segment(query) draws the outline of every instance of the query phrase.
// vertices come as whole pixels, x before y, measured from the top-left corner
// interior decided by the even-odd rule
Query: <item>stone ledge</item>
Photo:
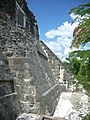
[[[14,95],[17,95],[17,93],[16,92],[6,95],[0,97],[0,99],[7,98],[5,97],[10,97]]]
[[[45,92],[40,96],[45,96],[51,92],[54,88],[60,84],[59,82],[56,84]]]
[[[43,115],[31,114],[24,113],[15,120],[66,120],[64,118],[60,118],[56,117]]]

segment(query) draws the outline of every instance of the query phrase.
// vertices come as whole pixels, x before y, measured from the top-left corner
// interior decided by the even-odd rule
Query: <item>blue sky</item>
[[[73,38],[73,36],[72,36],[74,28],[78,25],[77,24],[76,22],[73,26],[71,23],[73,19],[76,16],[71,15],[71,17],[68,13],[68,11],[72,8],[77,6],[78,5],[86,3],[90,1],[90,0],[27,0],[29,9],[33,12],[36,17],[37,22],[39,27],[40,35],[40,39],[42,39],[52,50],[59,58],[63,60],[64,59],[68,56],[69,49],[70,43]]]

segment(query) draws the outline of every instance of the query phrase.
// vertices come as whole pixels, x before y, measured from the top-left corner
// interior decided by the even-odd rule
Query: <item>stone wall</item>
[[[22,110],[22,112],[28,112],[26,113],[32,112],[30,113],[47,114],[52,115],[54,111],[58,101],[60,93],[62,90],[62,86],[61,88],[59,82],[57,82],[55,81],[55,77],[52,72],[50,66],[48,62],[45,58],[41,57],[41,53],[40,56],[37,52],[35,53],[30,53],[29,57],[21,57],[13,58],[15,57],[8,58],[10,68],[12,72],[16,75],[15,78],[15,89],[16,91],[21,104]]]
[[[29,31],[15,25],[14,22],[7,17],[6,14],[0,13],[0,47],[1,51],[0,56],[0,116],[0,120],[15,120],[16,116],[19,114],[24,112],[29,113],[35,113],[40,114],[53,115],[55,109],[58,102],[60,93],[66,89],[63,85],[60,85],[61,71],[61,66],[64,70],[64,67],[62,63],[59,59],[42,41],[36,40],[34,38],[31,31]],[[63,76],[62,79],[63,81]]]
[[[64,91],[69,88],[69,84],[70,85],[72,80],[71,76],[70,71],[68,71],[66,67],[61,61],[50,49],[51,48],[47,48],[49,47],[42,41],[38,41],[38,42],[44,51],[47,57],[47,59],[51,67],[51,69],[55,77],[55,81],[59,81],[60,83],[65,85],[65,90],[62,91]]]
[[[0,37],[1,38],[0,40],[2,53],[7,57],[11,74],[13,75],[14,83],[14,87],[12,92],[11,89],[11,83],[8,84],[8,94],[10,94],[14,91],[17,95],[16,96],[15,104],[16,108],[18,105],[19,113],[27,112],[25,113],[32,113],[45,114],[52,115],[54,111],[58,101],[59,97],[60,94],[63,89],[63,86],[60,86],[59,81],[60,80],[56,80],[56,74],[52,71],[52,67],[50,63],[49,61],[48,63],[48,57],[44,51],[39,43],[38,39],[34,41],[31,33],[29,32],[27,32],[20,28],[15,26],[10,22],[6,19],[1,18],[0,21],[0,32],[1,30]],[[6,83],[4,83],[4,86],[6,86]],[[18,104],[18,103],[20,103],[19,107]]]
[[[16,93],[14,90],[14,80],[9,68],[8,63],[8,61],[6,57],[2,54],[1,49],[0,52],[0,120],[8,120],[6,119],[11,120],[15,120],[15,117],[16,119],[18,113],[20,110],[19,103],[17,98]]]
[[[15,7],[16,7],[15,3],[16,5],[15,0],[0,0],[0,12],[4,12],[9,18],[10,15],[10,17],[14,22],[15,20]]]
[[[33,38],[30,32],[31,31],[26,31],[16,26],[14,26],[13,22],[9,21],[8,18],[3,15],[1,15],[0,18],[0,32],[1,30],[0,35],[0,43],[2,51],[5,55],[10,57],[12,56],[16,57],[20,56],[18,57],[23,56],[27,56],[28,52],[31,51],[32,45],[34,41],[33,42]]]
[[[46,54],[46,56],[47,56],[49,64],[49,61],[53,74],[55,75],[55,79],[57,81],[60,80],[60,77],[62,80],[63,78],[61,78],[61,74],[60,74],[63,67],[63,64],[57,56],[47,46],[43,41],[39,41],[39,43]],[[63,73],[62,74],[63,74]]]
[[[6,15],[8,18],[10,20],[17,26],[21,27],[22,29],[27,30],[30,32],[31,32],[31,33],[33,37],[33,39],[39,39],[39,35],[37,22],[34,15],[29,9],[27,5],[27,4],[26,0],[0,0],[0,14],[2,13]]]

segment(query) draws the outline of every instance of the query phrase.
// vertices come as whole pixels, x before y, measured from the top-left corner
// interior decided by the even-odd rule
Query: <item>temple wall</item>
[[[16,117],[20,114],[25,112],[26,113],[33,113],[40,114],[53,115],[55,109],[59,99],[59,97],[62,91],[65,91],[65,86],[60,84],[60,80],[66,80],[68,74],[64,74],[62,70],[63,69],[65,69],[62,63],[56,55],[41,41],[39,41],[38,32],[38,28],[37,24],[35,29],[35,15],[34,17],[27,7],[25,0],[23,0],[25,2],[25,6],[22,9],[24,12],[27,11],[27,13],[25,13],[27,17],[28,23],[33,24],[30,26],[34,26],[35,31],[33,31],[33,27],[27,26],[31,28],[29,30],[24,29],[20,26],[18,25],[10,18],[11,14],[6,14],[6,9],[7,11],[8,6],[5,6],[5,11],[4,9],[0,10],[0,120],[15,120]],[[6,3],[4,0],[1,5],[3,9],[4,2]],[[20,8],[22,5],[22,0],[21,0],[20,3]],[[11,3],[10,5],[12,4],[12,0],[8,1]],[[19,5],[19,1],[17,0],[17,1]]]

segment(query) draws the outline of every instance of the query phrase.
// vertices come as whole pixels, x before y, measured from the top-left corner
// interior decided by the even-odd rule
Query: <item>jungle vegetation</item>
[[[74,79],[78,80],[79,83],[83,85],[83,86],[86,90],[88,95],[90,96],[90,1],[89,3],[77,6],[77,7],[70,10],[69,13],[69,14],[73,14],[77,16],[74,20],[73,22],[75,22],[77,19],[79,22],[79,24],[77,28],[75,28],[73,35],[74,38],[73,39],[71,43],[71,48],[79,48],[79,49],[70,53],[69,52],[69,57],[65,59],[68,61],[64,63],[66,64],[66,65],[70,71],[73,76]],[[82,119],[83,120],[90,120],[90,114],[89,114]],[[84,49],[86,45],[87,47],[88,45],[88,49]],[[81,48],[83,49],[80,49]]]
[[[71,71],[72,74],[74,79],[78,80],[80,84],[82,84],[85,89],[87,90],[87,93],[90,97],[90,47],[87,47],[89,48],[85,50],[84,47],[88,45],[90,42],[90,1],[89,3],[77,6],[77,7],[70,10],[69,13],[69,14],[73,14],[77,16],[74,20],[73,22],[75,22],[77,19],[79,22],[79,24],[77,28],[75,28],[73,35],[74,37],[71,44],[71,48],[83,48],[76,51],[72,51],[74,52],[69,53],[69,57],[65,59],[68,61],[66,62],[65,63],[70,71]],[[90,120],[90,115],[87,115],[87,116],[82,119],[84,120]]]
[[[84,46],[87,46],[90,42],[90,1],[89,3],[81,5],[77,6],[79,7],[74,8],[69,11],[69,14],[71,14],[71,13],[77,16],[74,21],[74,23],[77,19],[79,22],[79,24],[77,28],[75,28],[74,33],[73,32],[74,37],[71,44],[71,48],[82,48],[80,51],[80,49],[76,51],[74,51],[70,53],[69,52],[69,57],[65,59],[69,62],[64,63],[66,64],[68,68],[71,72],[75,79],[77,79],[84,87],[88,92],[89,96],[90,94],[90,49],[86,49],[85,51]],[[89,46],[88,48],[90,48]]]

